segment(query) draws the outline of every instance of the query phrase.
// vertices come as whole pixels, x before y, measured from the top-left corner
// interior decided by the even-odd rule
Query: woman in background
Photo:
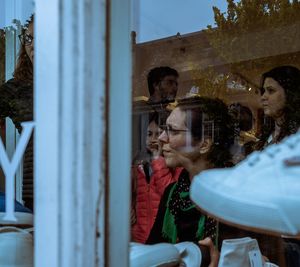
[[[271,118],[272,122],[269,127],[265,127],[261,139],[256,146],[256,149],[263,149],[269,145],[274,143],[278,143],[286,137],[298,131],[300,124],[300,71],[298,68],[291,66],[280,66],[272,69],[262,75],[261,90],[261,100],[264,112],[265,115]],[[291,236],[287,236],[283,238],[284,242],[285,256],[287,267],[293,267],[300,266],[300,240]],[[274,242],[269,242],[269,247],[274,246]],[[279,254],[277,250],[273,254]]]
[[[147,158],[143,158],[143,160],[133,167],[132,171],[133,175],[134,189],[133,208],[135,211],[136,219],[132,226],[132,241],[144,243],[147,239],[155,220],[160,200],[165,188],[171,183],[177,180],[181,170],[180,168],[170,169],[166,166],[165,160],[161,154],[161,147],[158,138],[162,131],[159,125],[163,123],[162,118],[159,113],[155,112],[149,113],[149,123],[147,129],[146,146],[147,154]]]
[[[19,133],[22,131],[21,123],[25,121],[33,121],[33,81],[34,35],[34,17],[32,17],[24,27],[20,36],[19,36],[21,44],[20,50],[15,71],[14,70],[13,78],[9,80],[0,87],[0,118],[5,120],[5,117],[10,117]],[[25,152],[23,164],[23,199],[26,207],[33,209],[33,139],[32,136]]]
[[[272,122],[269,126],[264,128],[261,140],[256,148],[261,149],[272,143],[278,143],[284,138],[296,132],[300,126],[300,71],[296,67],[290,66],[280,66],[270,70],[262,75],[261,90],[261,100],[264,112],[267,117],[271,118]]]

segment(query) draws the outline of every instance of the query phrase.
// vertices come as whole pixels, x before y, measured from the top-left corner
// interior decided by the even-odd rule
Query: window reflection
[[[9,117],[13,122],[19,134],[22,130],[21,122],[33,120],[33,55],[34,57],[33,48],[33,42],[29,45],[23,44],[21,44],[19,54],[16,62],[16,66],[13,74],[13,78],[2,84],[0,91],[1,97],[0,103],[1,117],[3,119]],[[23,184],[22,188],[23,194],[22,200],[25,202],[27,207],[33,209],[33,141],[32,137],[30,143],[26,150],[23,165]],[[27,34],[33,35],[33,16],[31,16],[26,25],[22,27],[21,32],[22,35]],[[6,32],[6,36],[12,35],[16,36],[16,30],[14,27],[10,27]]]
[[[26,149],[24,158],[22,152],[20,154],[20,143],[24,143],[27,133],[28,139],[34,126],[27,126],[27,130],[22,129],[22,123],[26,121],[33,121],[33,44],[29,47],[25,48],[24,44],[19,43],[18,35],[27,32],[33,36],[33,17],[29,17],[33,12],[33,1],[27,0],[22,1],[1,1],[0,6],[0,122],[1,140],[5,147],[5,151],[1,151],[1,170],[6,173],[0,177],[0,238],[1,248],[0,265],[11,266],[33,266],[34,259],[33,256],[33,214],[33,139],[32,137]],[[12,173],[13,166],[7,162],[12,159],[18,169]],[[7,200],[14,202],[13,207],[11,202]],[[10,182],[15,179],[14,183]],[[20,137],[25,131],[26,133]],[[19,153],[15,152],[19,149]]]
[[[149,29],[149,36],[154,36],[149,24],[141,20],[133,39],[133,95],[135,100],[144,98],[144,104],[147,103],[149,95],[147,77],[150,70],[164,66],[168,66],[178,72],[176,100],[172,103],[156,103],[157,107],[146,104],[147,108],[141,109],[141,102],[134,101],[133,140],[134,151],[141,150],[145,141],[142,137],[146,132],[147,123],[143,117],[153,110],[159,113],[166,109],[170,114],[166,120],[166,125],[161,125],[162,134],[160,138],[163,152],[164,141],[176,137],[191,149],[196,142],[187,132],[191,123],[191,113],[186,112],[183,119],[176,112],[178,102],[196,97],[223,100],[232,119],[233,141],[230,147],[232,158],[225,167],[238,166],[239,162],[247,162],[247,156],[256,151],[263,151],[273,144],[281,144],[284,138],[296,133],[300,125],[299,114],[300,100],[299,67],[299,48],[300,5],[299,1],[226,1],[222,1],[213,8],[203,10],[203,18],[210,14],[211,22],[194,30],[192,26],[187,30],[182,30],[189,20],[187,12],[173,1],[174,13],[179,12],[180,18],[173,26],[168,35],[158,35],[146,40],[145,35]],[[300,262],[300,253],[299,238],[292,236],[282,238],[277,231],[277,237],[271,234],[267,227],[260,229],[263,234],[243,230],[245,225],[228,226],[222,223],[217,223],[220,250],[223,239],[244,237],[248,236],[257,240],[262,254],[280,266],[298,266]],[[205,136],[209,136],[213,139],[224,132],[208,114],[204,114],[198,129]],[[178,164],[167,164],[179,160],[178,154],[172,161],[168,157],[169,150],[161,154],[171,172],[178,169]],[[149,7],[148,13],[152,23],[161,30],[167,25],[155,19]],[[151,236],[152,243],[162,242],[160,227],[156,227],[156,234]],[[173,17],[164,12],[166,7],[162,5],[158,13],[164,13],[167,21]],[[197,6],[193,3],[193,7],[189,7],[192,15]],[[195,24],[201,25],[201,15]],[[176,238],[170,243],[175,243],[182,240]],[[180,165],[186,172],[189,167]],[[160,203],[169,203],[164,198]],[[156,208],[148,211],[156,213]],[[241,182],[244,177],[241,170]],[[144,197],[152,198],[145,193]],[[145,40],[141,42],[141,34]],[[194,236],[187,241],[193,241]],[[184,153],[191,153],[189,149]],[[152,182],[150,177],[148,185]],[[281,228],[281,234],[285,233]]]

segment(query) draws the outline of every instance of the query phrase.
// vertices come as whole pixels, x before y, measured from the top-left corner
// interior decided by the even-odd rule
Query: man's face
[[[171,75],[167,75],[158,83],[154,86],[156,91],[158,92],[158,95],[160,95],[161,101],[171,102],[175,101],[176,96],[178,88],[178,80],[176,76]]]

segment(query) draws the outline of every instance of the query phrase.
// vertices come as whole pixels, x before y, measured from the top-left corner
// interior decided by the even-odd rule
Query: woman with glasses
[[[34,37],[33,29],[34,25],[34,18],[33,15],[24,27],[20,36],[19,37],[21,44],[20,50],[15,70],[13,74],[13,78],[9,80],[0,87],[0,118],[5,120],[5,117],[10,117],[19,133],[22,131],[21,123],[25,121],[33,121],[33,69],[34,47],[33,41]],[[32,138],[31,138],[26,150],[23,165],[23,199],[26,207],[33,209],[33,151]]]
[[[171,183],[177,181],[179,175],[181,171],[181,168],[169,169],[166,165],[165,161],[161,154],[161,147],[158,138],[162,131],[160,124],[165,122],[165,116],[156,112],[151,112],[149,115],[149,123],[147,128],[146,143],[146,155],[145,153],[140,161],[136,160],[135,164],[132,169],[133,177],[133,190],[132,205],[135,217],[132,223],[132,241],[144,243],[147,239],[155,220],[160,200],[165,188]]]
[[[227,107],[221,100],[201,97],[188,99],[179,101],[178,105],[171,113],[166,122],[166,127],[159,139],[162,143],[162,149],[168,168],[184,167],[184,169],[180,175],[178,181],[169,185],[166,189],[161,200],[156,220],[147,241],[148,244],[152,244],[164,242],[173,243],[188,241],[197,242],[209,236],[216,244],[218,240],[218,226],[215,220],[206,216],[196,209],[196,207],[191,201],[189,197],[189,188],[194,175],[206,169],[221,167],[225,167],[231,158],[229,149],[233,141],[232,121],[228,113]]]

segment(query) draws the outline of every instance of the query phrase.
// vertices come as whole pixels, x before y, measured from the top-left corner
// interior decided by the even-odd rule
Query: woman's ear
[[[212,142],[211,138],[205,137],[204,137],[202,141],[199,144],[199,150],[200,154],[207,154],[210,150],[212,146]]]

